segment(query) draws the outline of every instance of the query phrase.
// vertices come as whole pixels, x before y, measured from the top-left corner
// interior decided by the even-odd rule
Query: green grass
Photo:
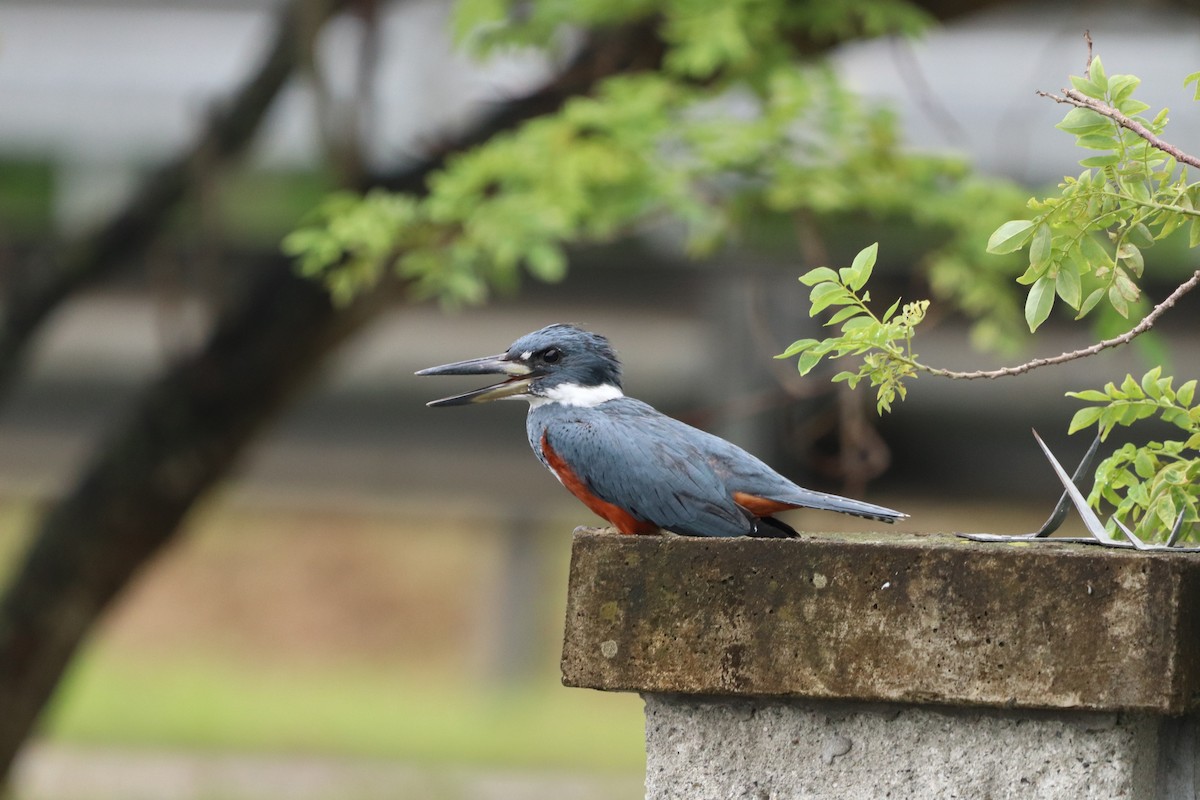
[[[51,162],[43,160],[1,159],[0,164],[0,174],[5,177],[0,183],[0,228],[7,236],[36,234],[48,230],[52,224],[55,186],[54,167]]]
[[[265,667],[187,656],[134,660],[127,654],[91,653],[75,664],[51,711],[48,729],[50,738],[74,743],[337,754],[418,761],[605,770],[640,770],[644,766],[641,702],[635,695],[615,695],[561,687],[552,677],[516,689],[474,686],[436,676],[393,672],[382,665],[362,667]]]
[[[223,511],[204,518],[148,571],[103,621],[68,672],[46,716],[43,732],[52,740],[70,744],[379,758],[414,763],[638,774],[644,767],[642,706],[638,696],[562,688],[555,667],[568,543],[554,539],[540,624],[554,627],[529,642],[540,650],[528,677],[516,686],[477,680],[471,667],[480,651],[498,546],[472,528],[442,524],[433,532],[391,519]],[[0,502],[0,580],[14,567],[37,506],[27,502]],[[398,628],[412,640],[373,636],[373,621],[362,618],[364,608],[412,619]],[[331,607],[342,624],[358,630],[329,629],[329,620],[309,619]],[[215,602],[223,594],[234,595],[233,603]]]

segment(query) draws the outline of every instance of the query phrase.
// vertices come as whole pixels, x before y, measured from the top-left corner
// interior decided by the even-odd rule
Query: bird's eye
[[[545,363],[552,364],[559,362],[562,356],[561,350],[552,347],[545,350],[540,356]]]

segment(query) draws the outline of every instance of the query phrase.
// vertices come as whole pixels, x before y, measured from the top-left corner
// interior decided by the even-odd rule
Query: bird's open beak
[[[419,376],[442,375],[460,375],[501,374],[511,376],[506,380],[500,383],[465,393],[429,402],[429,407],[452,406],[486,402],[526,394],[532,379],[533,370],[525,364],[507,359],[502,355],[478,358],[424,369],[414,373]]]

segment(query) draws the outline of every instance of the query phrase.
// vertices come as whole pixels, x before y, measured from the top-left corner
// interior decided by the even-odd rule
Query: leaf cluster
[[[1074,136],[1078,147],[1098,152],[1079,161],[1086,169],[1077,177],[1065,177],[1056,196],[1029,201],[1034,218],[1012,220],[999,227],[989,240],[988,251],[999,255],[1027,249],[1029,265],[1017,282],[1029,286],[1023,317],[1033,332],[1047,319],[1057,301],[1062,301],[1080,320],[1105,300],[1122,318],[1141,310],[1139,281],[1145,268],[1144,251],[1190,222],[1190,247],[1200,245],[1200,183],[1189,183],[1186,169],[1143,137],[1093,108],[1073,107],[1056,127]],[[1148,119],[1140,115],[1150,107],[1133,96],[1141,81],[1133,75],[1107,75],[1099,57],[1093,58],[1086,77],[1071,76],[1075,91],[1112,109],[1158,136],[1167,124],[1167,108]]]
[[[866,108],[825,65],[804,56],[813,43],[843,37],[917,31],[924,17],[901,0],[854,0],[844,3],[777,0],[630,0],[626,2],[469,0],[459,6],[455,22],[461,39],[483,53],[511,47],[551,46],[573,27],[595,28],[654,18],[667,47],[660,70],[607,78],[590,96],[573,98],[558,112],[534,120],[454,158],[429,181],[426,197],[389,198],[383,195],[332,198],[316,210],[283,244],[306,274],[325,280],[340,301],[370,287],[392,268],[416,297],[434,297],[451,304],[482,302],[492,290],[512,290],[524,271],[541,280],[557,280],[565,273],[569,245],[610,240],[651,224],[682,223],[685,249],[693,256],[706,256],[761,210],[775,215],[868,213],[899,215],[951,233],[973,228],[1016,203],[999,202],[955,160],[904,153],[891,114]],[[944,260],[967,269],[967,248],[957,239]],[[981,311],[1005,305],[979,302]]]
[[[836,4],[821,0],[590,0],[559,2],[548,0],[461,0],[455,9],[456,38],[482,56],[513,48],[542,48],[564,40],[563,31],[582,28],[602,29],[643,20],[655,20],[659,35],[668,48],[662,65],[664,73],[691,81],[756,82],[783,65],[794,62],[798,53],[852,39],[894,34],[915,35],[925,28],[929,19],[923,11],[903,0],[842,0]]]
[[[491,288],[515,287],[522,267],[540,280],[557,281],[566,273],[565,243],[608,239],[652,213],[666,210],[704,230],[720,224],[702,198],[689,191],[687,168],[677,160],[654,158],[671,128],[669,110],[687,102],[688,90],[651,73],[608,80],[594,97],[574,98],[557,114],[536,119],[515,131],[495,137],[485,145],[452,158],[429,182],[427,195],[421,198],[374,192],[360,198],[342,195],[331,198],[283,242],[285,251],[296,257],[303,273],[324,279],[341,299],[370,287],[392,266],[417,297],[434,296],[452,304],[483,301]]]
[[[1138,380],[1127,374],[1119,386],[1110,382],[1102,389],[1067,393],[1072,397],[1090,404],[1075,413],[1070,426],[1071,433],[1098,425],[1102,437],[1106,438],[1116,426],[1128,426],[1139,420],[1155,417],[1184,431],[1186,439],[1149,442],[1139,447],[1131,443],[1122,446],[1098,466],[1088,503],[1097,506],[1103,500],[1115,507],[1114,516],[1136,526],[1139,537],[1156,539],[1172,529],[1181,513],[1185,523],[1195,523],[1200,517],[1200,403],[1196,403],[1197,379],[1188,380],[1176,389],[1173,377],[1161,375],[1161,367],[1155,366]]]
[[[1174,155],[1191,160],[1161,139],[1168,118],[1165,109],[1149,120],[1139,116],[1149,107],[1132,96],[1140,81],[1131,75],[1107,75],[1099,58],[1094,58],[1085,77],[1073,77],[1068,99],[1077,104],[1057,127],[1073,135],[1079,147],[1100,152],[1082,159],[1083,173],[1060,183],[1058,195],[1028,201],[1034,218],[1009,220],[990,233],[986,250],[1002,257],[1026,254],[1026,269],[1015,281],[1028,287],[1023,317],[1031,332],[1037,330],[1060,300],[1083,318],[1104,302],[1123,318],[1144,307],[1139,284],[1145,269],[1144,250],[1188,225],[1190,247],[1200,247],[1200,184],[1190,182]],[[1193,405],[1197,382],[1191,379],[1174,389],[1174,379],[1155,366],[1138,381],[1128,375],[1120,384],[1069,394],[1089,404],[1073,415],[1071,433],[1096,425],[1105,439],[1114,428],[1154,416],[1183,430],[1184,437],[1121,447],[1097,468],[1089,503],[1111,503],[1115,518],[1134,524],[1144,539],[1161,540],[1181,516],[1195,537],[1200,492],[1200,406]],[[811,315],[831,311],[826,326],[841,325],[839,332],[824,339],[799,339],[780,357],[797,357],[799,371],[809,373],[823,357],[861,356],[860,367],[834,376],[853,385],[865,378],[876,388],[878,411],[887,411],[896,397],[904,398],[904,382],[922,372],[957,377],[991,377],[1023,371],[1037,363],[991,373],[956,373],[920,364],[913,351],[913,333],[928,304],[910,303],[897,315],[898,300],[880,317],[871,312],[865,285],[878,251],[875,244],[863,250],[848,269],[816,268],[800,278],[810,289]],[[1200,73],[1193,73],[1184,84],[1195,84],[1200,99]]]
[[[286,236],[282,244],[283,251],[294,258],[297,270],[304,276],[323,279],[336,302],[347,303],[364,285],[373,285],[380,280],[401,239],[397,232],[413,229],[419,217],[419,207],[414,198],[376,190],[361,196],[346,191],[329,194],[307,217],[305,224]]]
[[[839,326],[840,334],[820,340],[808,338],[798,340],[775,358],[797,358],[799,374],[807,374],[825,357],[864,356],[858,369],[839,372],[831,379],[835,382],[847,382],[852,389],[865,379],[877,390],[877,409],[880,414],[890,410],[893,400],[906,397],[905,380],[916,376],[916,363],[911,344],[914,330],[924,317],[930,301],[922,300],[901,306],[898,299],[879,316],[869,308],[870,296],[864,289],[877,261],[878,246],[876,242],[860,251],[850,266],[836,270],[826,267],[815,268],[799,279],[810,288],[810,316],[814,317],[830,308],[834,310],[824,324],[828,326]]]

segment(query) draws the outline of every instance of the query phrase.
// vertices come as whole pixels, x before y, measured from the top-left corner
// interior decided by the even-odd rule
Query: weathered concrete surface
[[[1193,783],[1188,791],[1179,779],[1161,775],[1157,747],[1160,719],[1143,713],[1005,711],[996,709],[952,710],[943,707],[851,704],[838,701],[763,701],[748,699],[712,701],[666,696],[646,696],[647,800],[828,800],[1026,798],[1041,800],[1171,800],[1195,797]]]
[[[812,535],[797,540],[715,539],[625,536],[581,531],[574,539],[562,666],[566,685],[650,693],[801,697],[1005,707],[1137,711],[1178,716],[1200,705],[1200,556],[1105,550],[1081,545],[987,545],[944,536],[896,534]]]

